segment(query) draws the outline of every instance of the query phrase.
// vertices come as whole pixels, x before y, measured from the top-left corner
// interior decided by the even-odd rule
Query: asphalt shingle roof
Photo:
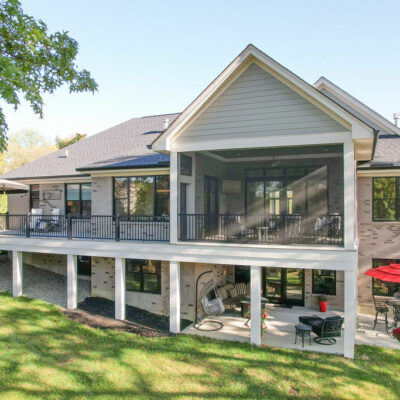
[[[379,135],[376,147],[374,160],[370,162],[364,163],[358,166],[360,169],[371,168],[400,168],[400,136],[390,135]]]
[[[75,176],[82,174],[79,170],[83,168],[92,169],[108,169],[168,165],[169,161],[169,156],[152,151],[147,146],[153,142],[157,136],[161,134],[164,119],[169,119],[169,123],[173,122],[179,114],[167,114],[154,116],[134,118],[55,152],[47,155],[4,174],[0,177],[7,179],[42,178],[46,177]],[[68,150],[68,156],[65,155]]]

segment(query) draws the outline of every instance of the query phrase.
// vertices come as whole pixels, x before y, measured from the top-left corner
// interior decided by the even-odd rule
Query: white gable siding
[[[341,132],[345,132],[347,129],[291,89],[255,64],[253,64],[237,79],[176,139],[177,144],[189,142],[196,136],[196,140],[243,138],[244,135],[254,137],[274,135],[307,134]]]

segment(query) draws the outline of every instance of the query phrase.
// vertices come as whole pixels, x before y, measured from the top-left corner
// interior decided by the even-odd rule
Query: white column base
[[[356,330],[357,314],[357,269],[354,271],[345,271],[344,278],[344,357],[349,358],[354,358],[354,351]]]
[[[18,251],[13,251],[12,254],[12,294],[14,297],[18,297],[22,295],[23,283],[23,269],[22,252]]]
[[[261,266],[251,266],[251,278],[250,282],[251,288],[251,299],[250,303],[251,309],[251,322],[250,343],[254,345],[261,345]]]
[[[125,320],[126,316],[126,292],[125,259],[121,258],[116,257],[115,260],[115,319],[120,320]]]
[[[67,257],[67,309],[73,309],[77,308],[78,297],[77,294],[77,256],[68,254]]]
[[[170,263],[170,332],[171,332],[176,334],[180,332],[180,305],[181,301],[180,286],[180,262],[172,261]]]

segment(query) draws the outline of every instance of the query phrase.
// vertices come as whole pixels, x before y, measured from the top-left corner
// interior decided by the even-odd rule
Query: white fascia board
[[[84,183],[92,181],[90,176],[77,176],[75,177],[65,177],[43,178],[21,179],[16,180],[12,179],[11,180],[29,185],[32,184],[39,184],[72,183]]]
[[[381,177],[396,176],[400,176],[400,169],[364,169],[359,169],[357,172],[357,176],[362,177]]]
[[[320,90],[324,89],[324,88],[356,110],[384,129],[396,135],[400,135],[400,128],[396,126],[388,120],[361,102],[346,92],[342,89],[331,82],[324,77],[320,77],[313,85],[316,89]]]
[[[164,175],[168,175],[170,170],[169,167],[163,167],[161,168],[137,168],[135,169],[131,168],[103,170],[89,171],[88,169],[86,172],[91,174],[92,177],[96,177],[119,176],[137,176]]]
[[[348,129],[353,130],[354,125],[356,135],[352,138],[364,137],[373,137],[373,129],[359,120],[316,89],[252,45],[248,45],[244,50],[183,112],[170,126],[170,127],[153,142],[152,149],[158,151],[171,151],[171,142],[176,136],[180,134],[182,129],[205,104],[218,89],[247,61],[251,59],[282,82],[290,87],[307,100],[311,102],[325,112],[329,112],[330,116],[334,118]]]
[[[310,269],[353,270],[357,264],[357,249],[351,250],[346,250],[342,248],[324,248],[306,247],[241,245],[198,243],[194,244],[180,243],[175,244],[165,243],[152,243],[136,241],[123,241],[119,242],[94,240],[75,240],[43,238],[28,238],[0,237],[0,249],[9,250],[50,254],[67,254],[103,257],[113,257],[151,259],[169,261],[231,265],[255,265],[276,267]]]
[[[311,134],[303,135],[290,135],[268,136],[257,138],[248,138],[230,139],[228,145],[225,139],[217,140],[210,140],[204,141],[197,139],[184,143],[173,143],[172,150],[177,152],[196,151],[219,150],[267,147],[285,147],[290,143],[291,146],[299,145],[300,146],[326,144],[339,144],[353,141],[352,140],[350,132],[339,132],[337,133]]]

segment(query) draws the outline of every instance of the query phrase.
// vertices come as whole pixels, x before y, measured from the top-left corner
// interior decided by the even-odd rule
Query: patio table
[[[387,330],[395,328],[397,328],[399,324],[400,326],[400,300],[392,299],[386,301],[386,304],[394,308],[393,309],[393,324],[387,326]]]

